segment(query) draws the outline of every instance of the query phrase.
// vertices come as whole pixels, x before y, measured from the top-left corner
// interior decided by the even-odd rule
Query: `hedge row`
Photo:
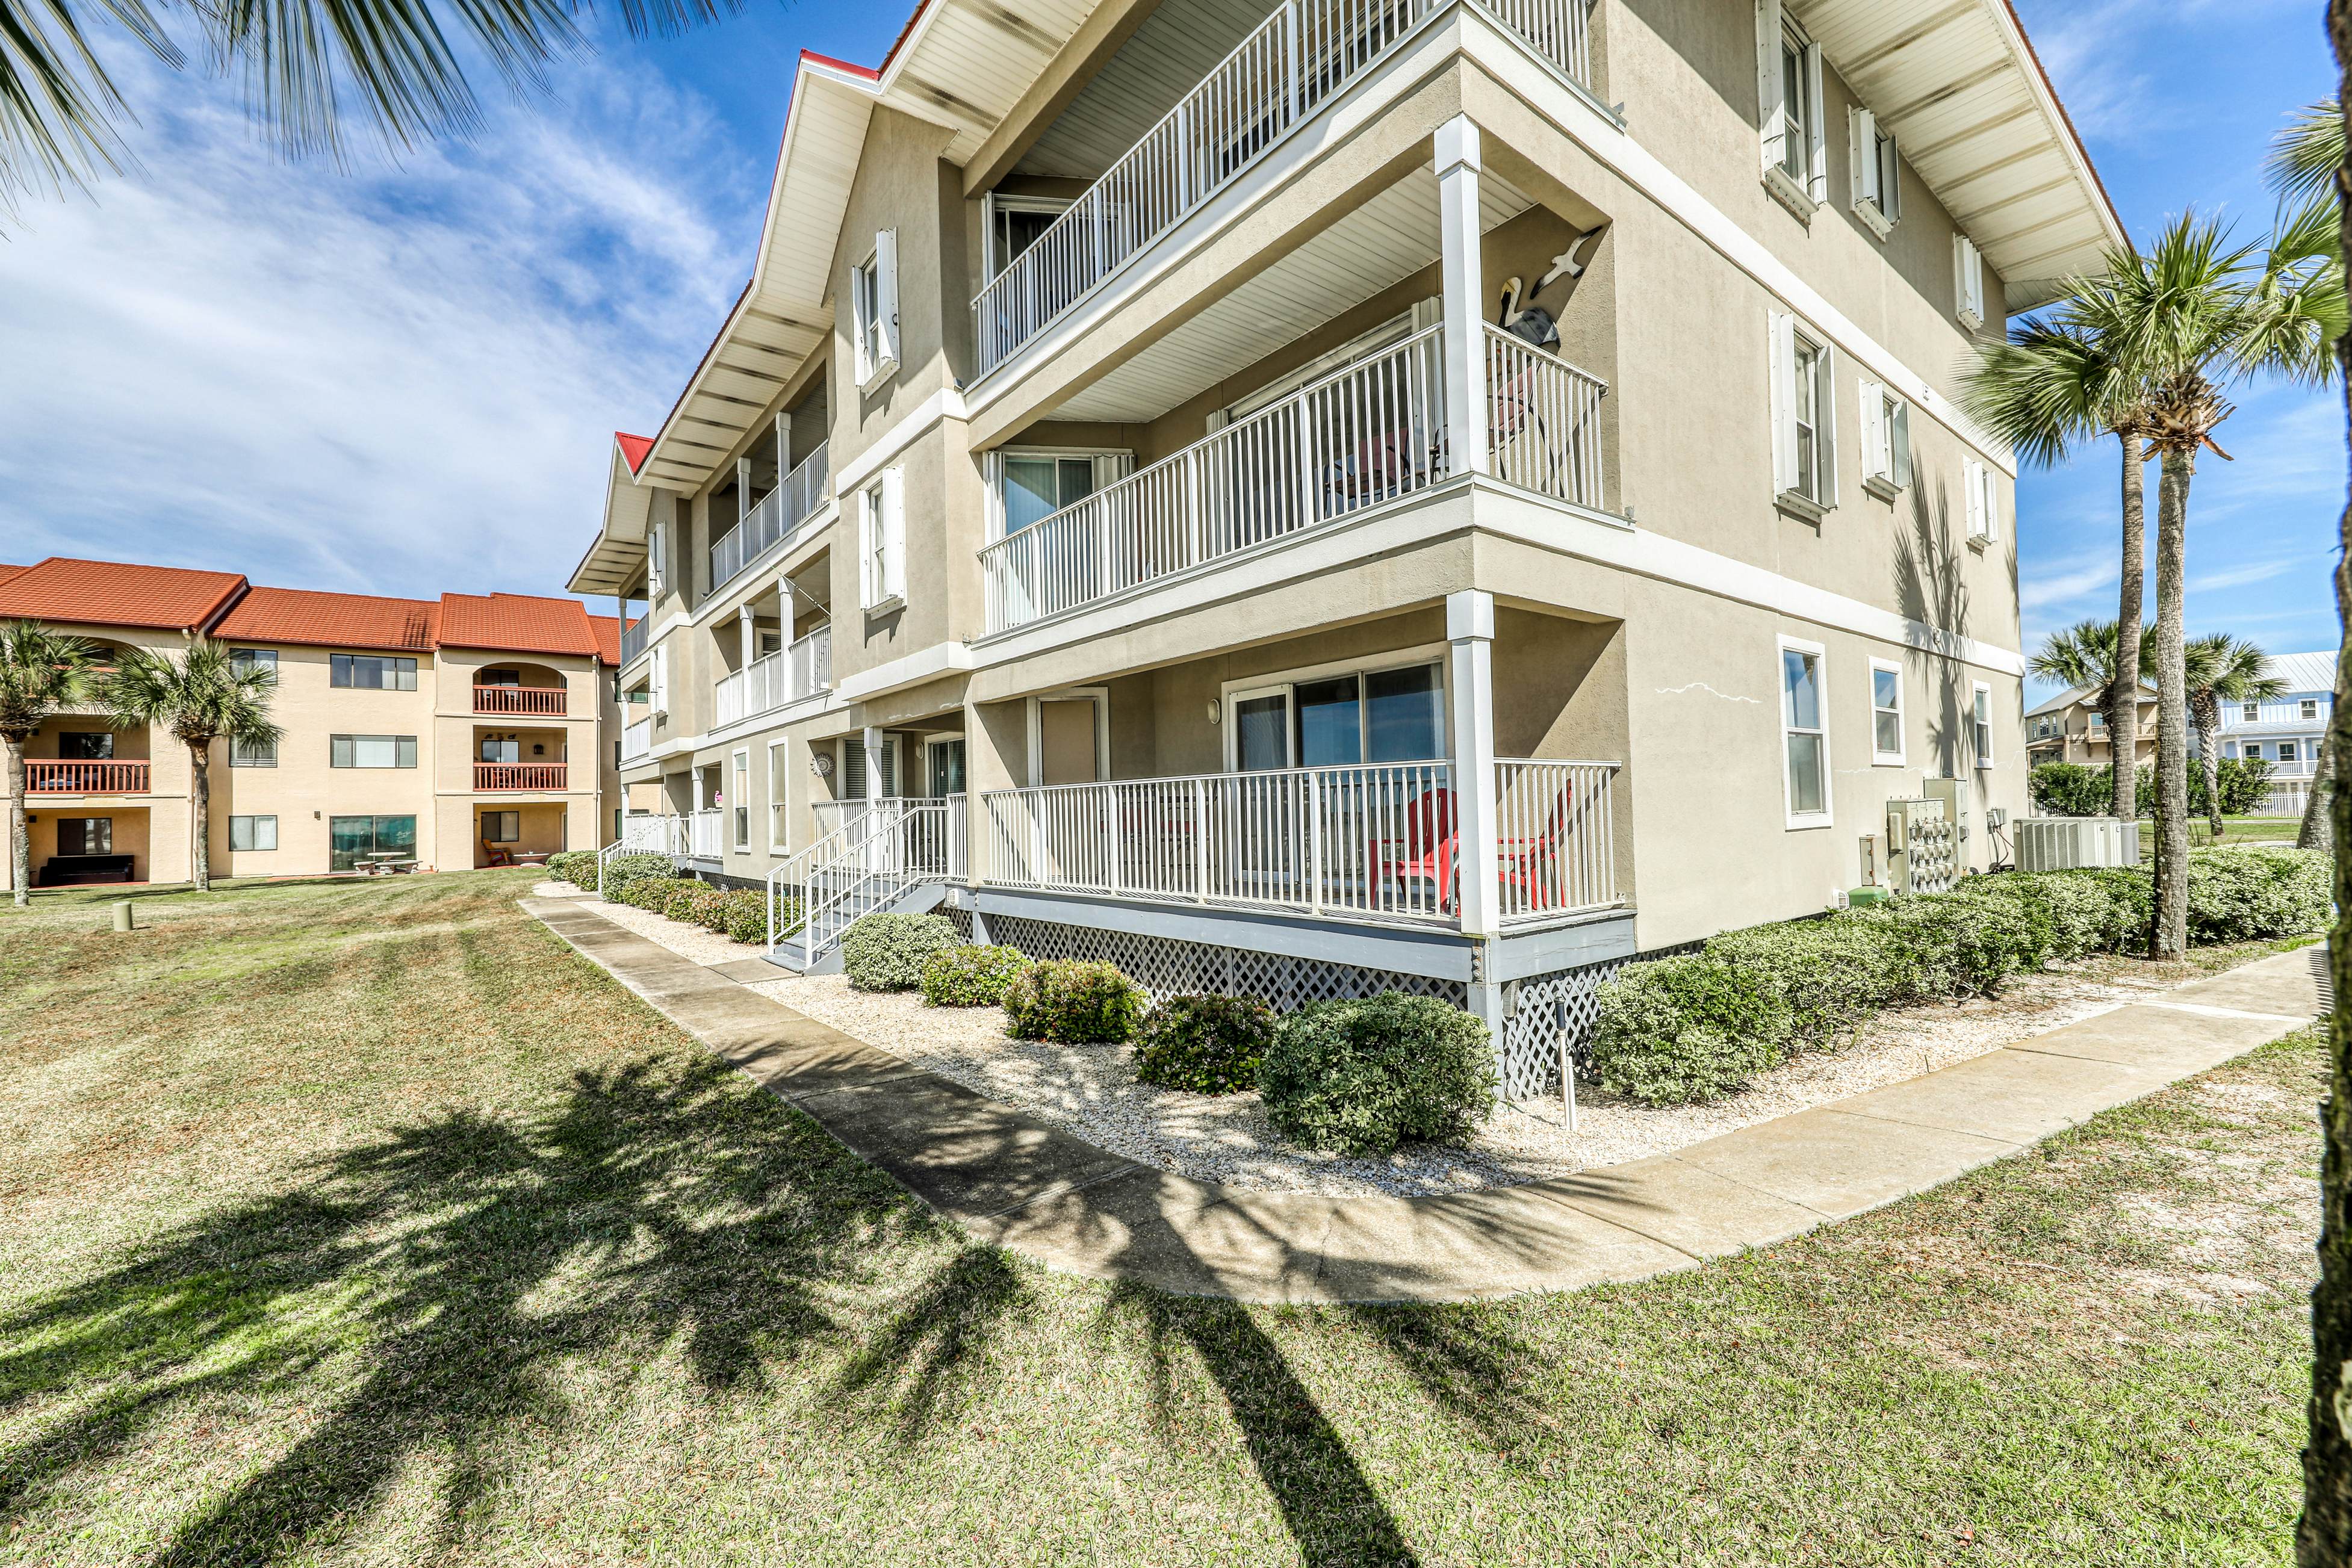
[[[2126,868],[1974,876],[1948,894],[1900,897],[1863,909],[1727,933],[1708,941],[1703,952],[1627,967],[1601,990],[1591,1063],[1603,1087],[1649,1103],[1679,1103],[1717,1099],[1797,1051],[1831,1047],[1878,1010],[1936,999],[1997,995],[2011,976],[2097,954],[2146,952],[2151,909],[2151,876],[2146,869]],[[2190,941],[2201,945],[2299,935],[2319,929],[2329,917],[2332,869],[2326,852],[2267,847],[2192,852],[2189,877]]]

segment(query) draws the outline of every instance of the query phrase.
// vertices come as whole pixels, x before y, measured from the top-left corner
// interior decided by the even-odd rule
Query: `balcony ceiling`
[[[1855,93],[1895,133],[1903,153],[2006,281],[2010,309],[2029,309],[2053,298],[2060,279],[2098,267],[2104,250],[2130,241],[2007,0],[1785,0]]]
[[[1276,8],[1270,0],[1164,0],[1122,45],[1015,164],[1016,174],[1093,180],[1107,171],[1219,65]]]
[[[1313,237],[1066,401],[1048,418],[1140,423],[1150,421],[1266,358],[1276,345],[1290,342],[1439,260],[1438,188],[1433,168],[1424,166],[1315,234]],[[1481,180],[1482,224],[1490,231],[1534,205],[1534,200],[1488,171]]]

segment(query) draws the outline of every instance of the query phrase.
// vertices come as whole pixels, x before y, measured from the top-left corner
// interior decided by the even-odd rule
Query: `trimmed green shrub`
[[[1061,1043],[1121,1043],[1132,1038],[1145,1004],[1145,993],[1115,967],[1108,963],[1051,960],[1031,966],[1010,981],[1003,996],[1009,1032],[1017,1038],[1043,1040]]]
[[[989,945],[960,945],[934,951],[924,964],[920,983],[924,1003],[933,1007],[966,1008],[1002,1006],[1008,986],[1030,966],[1030,960],[1014,947]]]
[[[704,885],[696,879],[665,875],[639,878],[626,883],[615,893],[608,881],[607,899],[656,914],[666,914],[672,899],[682,894],[692,893]]]
[[[606,865],[604,872],[604,894],[608,899],[615,897],[623,889],[635,883],[650,879],[672,879],[674,866],[667,856],[652,853],[625,853],[614,856]],[[593,889],[595,885],[593,869],[586,886]]]
[[[740,942],[764,945],[767,935],[766,894],[763,890],[730,888],[716,891],[717,896],[704,904],[699,917],[701,924],[712,931]]]
[[[1713,1100],[1741,1088],[1755,1075],[1780,1063],[1794,1025],[1788,1001],[1769,975],[1698,953],[1627,966],[1599,992],[1599,1019],[1591,1045],[1591,1068],[1605,1089],[1654,1105]]]
[[[1804,1048],[1819,1047],[1856,1028],[1866,1018],[1916,986],[1913,967],[1883,924],[1838,916],[1780,923],[1723,934],[1707,941],[1705,956],[1761,978],[1775,988],[1790,1011],[1792,1038]]]
[[[2028,779],[2030,797],[2037,809],[2052,816],[2090,817],[2109,814],[2114,805],[2113,778],[2109,769],[2063,762],[2049,762],[2032,768]]]
[[[1282,1018],[1258,1070],[1258,1088],[1269,1117],[1283,1135],[1306,1147],[1357,1155],[1383,1155],[1410,1142],[1463,1142],[1494,1107],[1494,1058],[1487,1030],[1476,1016],[1435,998],[1389,992],[1370,999],[1314,1002]]]
[[[1275,1037],[1278,1019],[1269,1005],[1256,998],[1194,995],[1172,997],[1151,1009],[1143,1019],[1138,1035],[1136,1064],[1138,1080],[1161,1087],[1211,1094],[1235,1093],[1256,1086],[1260,1065]]]
[[[593,852],[563,852],[549,856],[545,869],[551,878],[568,882],[587,891],[593,891],[596,884],[597,854]]]
[[[961,938],[952,924],[941,915],[875,914],[863,916],[850,926],[842,939],[843,964],[852,989],[878,992],[910,989],[921,984],[925,964],[935,952],[960,945]]]
[[[2192,852],[2189,861],[2189,938],[2192,944],[2228,942],[2295,935],[2316,930],[2326,923],[2330,908],[2329,862],[2322,852],[2280,848],[2219,849]]]
[[[724,895],[725,889],[698,880],[674,893],[662,907],[661,912],[669,918],[688,924],[707,925],[709,915],[718,907]]]

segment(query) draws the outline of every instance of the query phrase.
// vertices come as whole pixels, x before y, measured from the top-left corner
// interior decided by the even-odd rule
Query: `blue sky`
[[[86,196],[26,206],[0,261],[0,561],[61,553],[235,569],[271,584],[422,595],[461,586],[555,592],[595,524],[613,428],[653,431],[748,272],[797,49],[877,64],[905,17],[900,0],[856,8],[750,0],[742,16],[676,41],[635,43],[608,29],[596,50],[557,68],[553,99],[495,103],[478,139],[407,156],[286,166],[257,144],[220,88],[118,56],[141,121],[127,133],[140,167]],[[2258,166],[2284,112],[2328,90],[2319,0],[2016,0],[2126,224],[2141,238],[2186,205],[2237,218],[2250,235],[2272,215]],[[2342,418],[2328,397],[2280,386],[2242,388],[2220,439],[2237,461],[2202,460],[2191,505],[2189,629],[2235,631],[2281,653],[2335,645],[2327,570],[2345,476]],[[2103,446],[2063,469],[2023,477],[2018,533],[2027,643],[2082,616],[2114,613],[2116,465]]]

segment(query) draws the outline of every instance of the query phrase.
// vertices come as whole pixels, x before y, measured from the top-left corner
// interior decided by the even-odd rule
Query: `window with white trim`
[[[1996,470],[1979,460],[1971,458],[1964,461],[1962,477],[1969,538],[1971,543],[1989,543],[1999,536],[1999,494]]]
[[[1784,785],[1787,822],[1790,828],[1826,826],[1831,822],[1829,746],[1826,731],[1824,651],[1821,645],[1785,638],[1779,640],[1784,754]]]
[[[748,748],[737,748],[732,755],[732,784],[729,807],[732,821],[734,848],[739,852],[748,852],[751,846],[750,752]]]
[[[855,365],[858,385],[864,388],[894,370],[898,362],[899,331],[895,230],[883,230],[875,235],[875,250],[852,271],[851,290],[855,342]]]
[[[884,469],[860,495],[861,607],[871,610],[905,602],[905,568],[903,468],[895,466]]]
[[[1784,14],[1780,0],[1758,0],[1758,77],[1764,178],[1780,193],[1799,202],[1817,204],[1827,199],[1827,177],[1822,109],[1822,96],[1821,51],[1801,26]]]
[[[1872,656],[1870,660],[1873,725],[1874,764],[1899,766],[1906,761],[1901,666],[1895,661]]]
[[[232,737],[230,746],[229,761],[231,768],[275,768],[278,764],[278,737],[248,739]]]
[[[1834,433],[1833,354],[1825,343],[1788,314],[1770,314],[1775,489],[1781,500],[1813,514],[1836,506]]]
[[[1965,235],[1956,235],[1953,248],[1956,286],[1956,314],[1964,326],[1973,330],[1984,327],[1989,319],[1986,310],[1983,266],[1980,251]]]
[[[2319,703],[2317,699],[2307,698],[2299,700],[2298,706],[2299,718],[2303,720],[2316,720],[2319,716]]]
[[[232,852],[274,852],[278,847],[278,818],[274,815],[234,815],[230,817],[229,847]]]
[[[2276,743],[2277,760],[2284,762],[2294,762],[2299,757],[2297,743],[2293,740],[2285,740]]]
[[[775,740],[767,744],[769,849],[773,853],[785,853],[789,844],[788,811],[790,772],[788,741]]]
[[[1994,766],[1991,704],[1991,687],[1981,682],[1973,684],[1971,724],[1975,766],[1980,769]]]
[[[1907,402],[1876,382],[1865,380],[1861,383],[1862,455],[1865,486],[1887,499],[1912,482],[1912,460]]]
[[[1883,240],[1900,218],[1899,156],[1894,134],[1881,126],[1873,111],[1857,108],[1850,111],[1849,120],[1853,205],[1858,216]]]
[[[2256,702],[2250,701],[2242,704],[2241,707],[2241,722],[2251,723],[2260,722],[2260,705]]]

